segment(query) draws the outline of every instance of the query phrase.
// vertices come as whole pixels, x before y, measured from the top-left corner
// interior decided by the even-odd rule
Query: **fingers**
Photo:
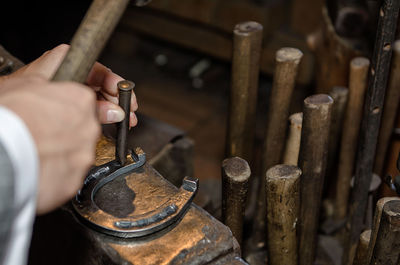
[[[125,114],[121,107],[108,101],[102,100],[98,100],[96,105],[97,107],[98,118],[102,124],[107,124],[119,122],[123,120],[125,116]],[[130,127],[133,127],[137,125],[137,118],[134,112],[130,112]]]
[[[44,53],[44,54],[34,61],[12,74],[16,76],[23,74],[31,74],[40,75],[46,79],[50,79],[55,73],[58,68],[62,62],[69,49],[70,46],[66,44],[61,44],[51,50]]]
[[[123,80],[123,78],[118,75],[114,73],[108,68],[101,64],[97,62],[96,62],[91,70],[87,79],[87,84],[90,86],[101,87],[103,92],[104,92],[112,96],[117,97],[118,93],[117,84],[118,82]]]
[[[108,101],[100,100],[98,100],[96,106],[97,104],[97,111],[99,119],[102,124],[107,124],[119,122],[123,120],[125,115],[125,114],[121,107],[112,103]]]

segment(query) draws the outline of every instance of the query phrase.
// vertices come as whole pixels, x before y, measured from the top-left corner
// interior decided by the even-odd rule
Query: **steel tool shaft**
[[[384,172],[383,171],[385,164],[385,159],[386,155],[389,145],[391,136],[393,135],[393,131],[397,112],[399,104],[400,98],[400,40],[397,40],[393,46],[393,53],[394,51],[391,67],[389,83],[385,97],[384,110],[383,109],[382,123],[380,128],[374,167],[374,172],[378,174],[383,176]]]
[[[251,161],[251,154],[253,145],[255,125],[259,73],[259,68],[263,30],[262,24],[250,21],[241,23],[236,25],[233,32],[232,81],[231,88],[229,114],[227,136],[226,157],[238,156],[243,158],[248,161]]]
[[[360,142],[357,155],[357,160],[355,176],[355,183],[351,198],[350,207],[350,215],[346,227],[348,230],[349,240],[344,252],[342,264],[351,265],[353,260],[357,244],[362,228],[364,214],[367,206],[368,190],[372,177],[373,164],[381,118],[384,99],[389,73],[392,50],[397,24],[398,15],[400,6],[400,1],[396,0],[385,0],[381,9],[372,64],[361,129]]]
[[[234,236],[241,245],[242,241],[243,225],[244,220],[245,206],[247,196],[249,181],[251,173],[250,167],[246,161],[238,157],[232,157],[224,160],[222,164],[222,220],[231,230]]]
[[[117,84],[119,92],[119,106],[124,110],[125,114],[125,118],[121,122],[117,123],[117,128],[116,151],[116,158],[118,162],[122,165],[126,165],[127,153],[127,138],[129,131],[130,111],[131,97],[134,86],[135,86],[133,82],[124,80]]]
[[[267,216],[267,231],[268,265],[278,265],[282,264],[289,265],[297,265],[298,260],[297,227],[297,222],[299,217],[300,207],[300,181],[301,171],[298,167],[291,165],[277,165],[266,171],[266,189],[267,207],[268,211]]]
[[[327,159],[327,154],[333,101],[331,97],[325,94],[318,94],[309,97],[304,100],[303,115],[303,122],[299,161],[299,166],[302,170],[301,185],[301,201],[299,249],[299,265],[308,265],[313,264],[315,258],[317,245],[317,233],[322,195]]]

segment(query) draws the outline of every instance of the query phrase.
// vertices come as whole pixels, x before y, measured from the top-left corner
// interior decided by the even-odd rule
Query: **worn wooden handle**
[[[245,160],[238,157],[232,157],[224,160],[222,164],[222,217],[223,223],[227,225],[231,230],[234,236],[241,245],[242,240],[242,235],[246,200],[251,172],[249,165]]]
[[[296,265],[298,260],[297,239],[296,233],[297,229],[297,221],[299,217],[300,205],[300,179],[301,171],[298,167],[291,165],[276,165],[268,170],[266,174],[267,219],[267,232],[268,238],[267,242],[268,250],[268,264],[273,265],[278,265],[282,264],[289,265]]]
[[[71,42],[71,46],[66,56],[52,79],[54,81],[75,81],[80,83],[84,83],[92,67],[120,19],[130,0],[94,0],[80,25]]]
[[[298,159],[300,148],[301,134],[303,117],[303,113],[301,111],[300,113],[296,113],[291,115],[289,118],[289,130],[284,153],[283,158],[283,164],[292,165],[298,166]]]
[[[384,204],[380,222],[379,228],[374,247],[372,252],[372,256],[371,260],[369,264],[374,265],[397,265],[399,261],[400,245],[399,239],[400,237],[400,200],[391,200]]]
[[[280,163],[284,149],[287,125],[287,121],[289,114],[289,108],[294,88],[299,65],[303,55],[301,51],[295,48],[282,48],[277,51],[275,59],[275,70],[273,84],[270,97],[267,116],[268,121],[267,126],[263,151],[262,168],[262,176],[271,167]],[[261,177],[258,195],[258,206],[256,215],[254,234],[259,238],[255,239],[257,245],[262,245],[265,238],[264,234],[265,228],[266,213],[265,192],[265,178]]]
[[[343,129],[340,147],[338,170],[336,189],[335,206],[335,218],[339,220],[346,218],[350,189],[350,182],[353,175],[359,132],[361,124],[362,112],[364,101],[364,97],[368,80],[368,73],[370,62],[367,58],[361,57],[357,57],[352,60],[350,64],[349,89],[349,97],[344,118]]]
[[[233,33],[232,81],[231,88],[227,136],[226,157],[240,156],[250,162],[254,135],[259,73],[259,67],[261,52],[261,48],[263,32],[263,27],[259,23],[250,21],[241,23],[235,26]]]
[[[362,233],[361,233],[359,241],[356,252],[355,258],[353,264],[354,265],[362,265],[369,264],[369,261],[368,263],[366,262],[367,258],[368,248],[370,242],[371,236],[371,230],[367,230]]]
[[[299,161],[299,165],[303,173],[301,180],[301,199],[300,232],[299,265],[305,265],[313,264],[316,255],[317,239],[317,232],[324,179],[327,160],[327,154],[333,101],[331,97],[325,94],[319,94],[308,97],[304,100],[303,115],[303,123]]]

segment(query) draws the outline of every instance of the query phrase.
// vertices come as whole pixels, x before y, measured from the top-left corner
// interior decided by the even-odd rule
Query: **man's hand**
[[[124,112],[118,105],[118,96],[117,83],[123,79],[119,76],[113,73],[110,69],[99,63],[95,63],[89,75],[86,83],[96,91],[97,95],[97,111],[100,122],[104,124],[119,122],[124,118]],[[45,52],[41,57],[10,75],[5,79],[28,75],[40,75],[49,80],[55,73],[69,49],[69,45],[62,44],[49,51]],[[137,119],[134,113],[138,108],[135,94],[133,92],[132,94],[130,120],[130,126],[134,127],[137,123]]]
[[[40,171],[37,207],[37,213],[45,213],[61,205],[73,196],[82,185],[82,180],[90,165],[94,162],[95,150],[95,145],[100,132],[100,127],[95,113],[96,97],[94,92],[86,86],[70,82],[50,82],[39,76],[31,76],[24,74],[19,77],[15,76],[2,81],[0,88],[0,104],[13,111],[24,121],[32,135],[37,148],[40,164]]]

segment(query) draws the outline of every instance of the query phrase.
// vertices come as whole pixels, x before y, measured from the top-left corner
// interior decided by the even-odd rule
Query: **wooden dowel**
[[[384,205],[380,222],[379,229],[376,239],[375,245],[373,251],[372,258],[369,264],[372,265],[398,265],[400,261],[400,218],[400,200],[393,200],[389,201]]]
[[[289,129],[288,136],[286,142],[285,149],[283,157],[283,164],[292,165],[298,166],[298,158],[300,149],[301,133],[302,126],[303,114],[301,111],[300,113],[296,113],[291,115],[289,118]]]
[[[385,160],[391,136],[392,136],[398,108],[400,99],[400,39],[394,43],[393,48],[393,56],[389,83],[385,97],[385,101],[384,106],[381,126],[380,128],[374,167],[374,172],[380,175],[384,174],[383,170],[385,165]]]
[[[335,170],[338,153],[337,155],[338,148],[338,144],[340,139],[340,135],[342,131],[344,116],[348,99],[349,89],[346,87],[336,86],[332,88],[329,94],[332,98],[334,102],[332,110],[332,119],[330,132],[328,154],[327,175],[331,177]]]
[[[380,225],[383,209],[385,204],[388,202],[396,200],[400,201],[400,198],[396,197],[384,197],[384,198],[379,199],[376,205],[373,224],[372,229],[370,243],[368,247],[368,251],[365,264],[369,264],[372,258],[373,251],[378,233]]]
[[[299,165],[302,171],[301,184],[301,201],[300,230],[299,265],[308,265],[313,264],[315,258],[317,243],[317,233],[323,185],[327,160],[327,153],[329,138],[332,105],[333,101],[330,96],[323,94],[319,94],[308,97],[304,100],[303,115],[303,123],[299,161]]]
[[[262,25],[256,22],[244,22],[235,26],[233,33],[232,81],[231,87],[227,137],[226,156],[229,157],[237,156],[242,157],[248,161],[251,161],[251,155],[253,144],[255,124],[258,86],[259,72],[259,67],[263,30]]]
[[[130,0],[115,0],[111,1],[107,0],[94,0],[80,25],[71,42],[71,46],[66,56],[52,79],[54,81],[74,81],[82,83],[85,82],[90,70],[95,62],[110,36],[125,10]]]
[[[379,15],[378,27],[371,68],[369,81],[365,99],[365,103],[357,153],[357,161],[355,169],[355,178],[354,187],[352,191],[349,207],[349,217],[347,220],[345,228],[348,235],[348,240],[344,248],[342,265],[351,265],[353,260],[359,236],[363,228],[363,223],[368,200],[368,190],[372,178],[373,168],[373,163],[375,156],[379,130],[388,78],[390,71],[390,65],[392,52],[400,6],[400,1],[396,0],[384,0]]]
[[[277,51],[275,59],[275,70],[273,84],[270,95],[267,116],[267,125],[264,145],[261,176],[271,167],[280,163],[284,149],[287,125],[287,120],[289,116],[289,109],[297,75],[299,65],[303,55],[300,50],[293,48],[282,48]],[[265,185],[265,178],[262,177],[258,193],[258,206],[256,214],[255,226],[256,244],[262,246],[265,240],[266,218]]]
[[[357,57],[351,61],[350,66],[349,89],[349,97],[343,124],[343,131],[341,139],[340,148],[336,190],[335,203],[335,218],[339,220],[346,218],[350,189],[350,182],[353,175],[358,139],[361,122],[364,99],[367,84],[368,72],[370,63],[368,59],[363,57]]]
[[[369,263],[366,263],[368,248],[371,236],[371,230],[367,230],[362,233],[361,233],[359,242],[357,248],[355,258],[353,264],[354,265],[364,265]]]
[[[248,164],[245,160],[238,157],[232,157],[224,160],[222,164],[222,217],[223,223],[227,225],[231,230],[234,236],[241,245],[242,239],[243,225],[245,209],[245,205],[247,196],[250,174],[251,176],[251,171]]]
[[[268,265],[278,265],[282,264],[289,265],[296,265],[298,260],[298,248],[296,232],[298,219],[300,210],[300,181],[301,171],[297,166],[289,165],[278,165],[269,169],[266,174],[266,178],[267,214],[267,232],[268,238],[267,242],[268,250]]]

